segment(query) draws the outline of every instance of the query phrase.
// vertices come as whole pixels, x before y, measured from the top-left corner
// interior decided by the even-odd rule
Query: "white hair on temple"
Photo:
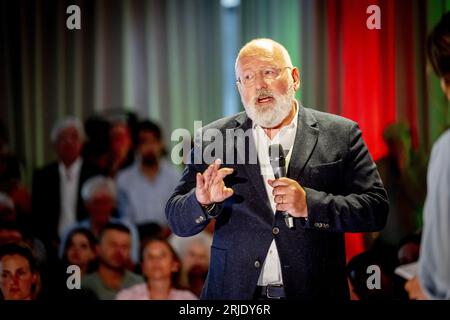
[[[71,116],[67,117],[59,120],[52,129],[50,137],[52,144],[56,143],[59,136],[62,131],[68,128],[75,128],[80,136],[81,140],[84,140],[85,136],[84,128],[82,123],[77,117]]]
[[[115,200],[117,196],[117,192],[116,185],[113,179],[109,177],[99,175],[88,179],[82,186],[81,195],[84,202],[90,201],[96,193],[100,192],[104,192],[109,194]]]

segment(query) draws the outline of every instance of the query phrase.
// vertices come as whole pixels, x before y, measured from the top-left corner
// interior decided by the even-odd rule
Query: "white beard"
[[[292,83],[285,94],[279,95],[274,95],[271,91],[263,89],[259,91],[249,104],[245,104],[243,100],[242,102],[248,117],[256,124],[264,128],[273,128],[280,124],[289,114],[292,108],[292,104],[295,99],[295,93]],[[274,102],[266,106],[256,106],[257,99],[262,96],[270,96],[274,98]]]

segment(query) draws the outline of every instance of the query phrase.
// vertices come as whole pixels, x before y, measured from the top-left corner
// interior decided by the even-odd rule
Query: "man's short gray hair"
[[[81,195],[84,202],[88,202],[93,198],[95,194],[99,192],[103,192],[109,194],[115,201],[117,197],[117,190],[116,185],[113,179],[109,177],[99,175],[90,178],[82,185]]]
[[[73,116],[69,116],[64,118],[57,121],[57,122],[52,129],[50,137],[52,144],[54,144],[57,142],[58,138],[62,131],[68,128],[75,128],[80,136],[81,140],[84,140],[85,136],[84,128],[82,123],[77,117]]]

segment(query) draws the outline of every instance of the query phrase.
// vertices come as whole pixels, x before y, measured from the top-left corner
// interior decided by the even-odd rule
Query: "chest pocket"
[[[340,160],[333,162],[310,166],[309,182],[314,189],[319,191],[323,191],[328,193],[339,194],[343,192],[344,185],[343,168],[343,161],[341,158]]]

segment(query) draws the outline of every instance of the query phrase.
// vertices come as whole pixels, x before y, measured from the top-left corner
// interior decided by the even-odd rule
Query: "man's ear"
[[[296,91],[300,88],[301,81],[299,71],[300,70],[296,67],[295,66],[292,70],[291,75],[293,79],[293,84],[295,92]]]

